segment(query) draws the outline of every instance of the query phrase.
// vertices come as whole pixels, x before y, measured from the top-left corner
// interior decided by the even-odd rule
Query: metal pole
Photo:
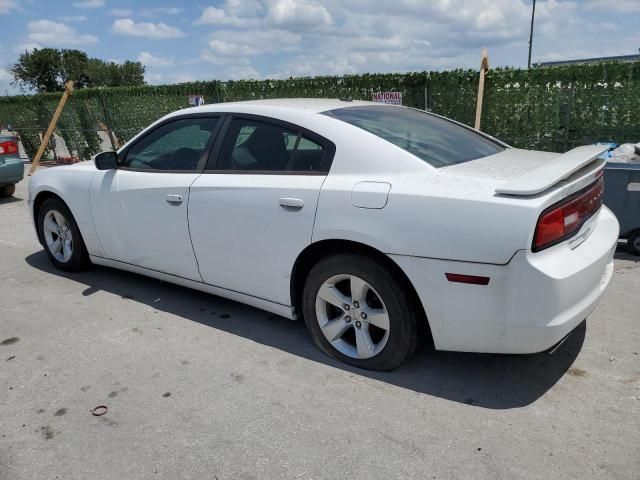
[[[536,0],[533,0],[532,11],[531,21],[530,32],[529,46],[528,55],[528,69],[532,68],[531,67],[532,42],[533,38],[533,34],[534,22],[535,12]]]

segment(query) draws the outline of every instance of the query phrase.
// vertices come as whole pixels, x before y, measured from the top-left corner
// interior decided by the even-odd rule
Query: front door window
[[[165,124],[155,129],[133,145],[127,152],[122,166],[126,168],[162,171],[195,171],[210,138],[218,123],[219,118],[207,117],[195,117],[197,118],[180,119]]]

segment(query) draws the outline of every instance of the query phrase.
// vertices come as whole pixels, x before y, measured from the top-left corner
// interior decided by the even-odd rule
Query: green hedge
[[[474,122],[478,79],[478,72],[473,70],[455,70],[443,72],[424,72],[400,74],[374,74],[291,78],[284,80],[211,81],[162,86],[99,88],[78,90],[72,95],[63,112],[57,130],[72,154],[86,158],[101,149],[97,130],[109,128],[120,144],[129,139],[147,125],[169,112],[188,106],[187,94],[203,94],[207,103],[281,97],[318,97],[364,99],[369,100],[376,91],[402,91],[404,105],[430,110],[470,125]],[[529,69],[496,69],[489,72],[486,79],[481,129],[517,147],[559,151],[565,151],[578,145],[601,141],[623,142],[640,140],[640,62]],[[10,123],[20,132],[29,156],[33,155],[39,143],[38,132],[44,131],[59,99],[59,93],[0,98],[0,123]],[[50,144],[47,152],[52,155],[56,145]]]

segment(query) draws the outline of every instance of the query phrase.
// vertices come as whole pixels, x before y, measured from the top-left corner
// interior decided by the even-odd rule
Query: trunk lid
[[[565,180],[569,180],[574,174],[592,175],[604,168],[605,161],[598,157],[608,150],[609,146],[595,145],[589,145],[575,148],[567,153],[560,155],[497,187],[495,191],[499,194],[520,195],[526,196],[541,193],[559,183]]]
[[[596,176],[604,167],[605,161],[598,157],[610,147],[603,145],[590,145],[576,148],[564,154],[525,150],[510,148],[498,154],[464,163],[440,169],[450,174],[482,178],[489,180],[495,180],[494,189],[496,194],[514,196],[535,196],[554,188],[566,187],[564,194],[568,195],[594,181]]]

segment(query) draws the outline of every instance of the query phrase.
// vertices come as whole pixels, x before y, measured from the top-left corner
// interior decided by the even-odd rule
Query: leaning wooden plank
[[[480,125],[482,110],[484,87],[485,74],[489,69],[488,56],[488,52],[486,48],[482,48],[482,54],[480,70],[477,101],[475,122],[474,127],[475,129],[480,130]]]
[[[42,156],[51,136],[64,106],[69,96],[73,91],[74,81],[69,80],[64,83],[65,89],[63,95],[53,115],[49,125],[43,137],[39,148],[32,162],[28,175],[31,176],[39,164]]]

